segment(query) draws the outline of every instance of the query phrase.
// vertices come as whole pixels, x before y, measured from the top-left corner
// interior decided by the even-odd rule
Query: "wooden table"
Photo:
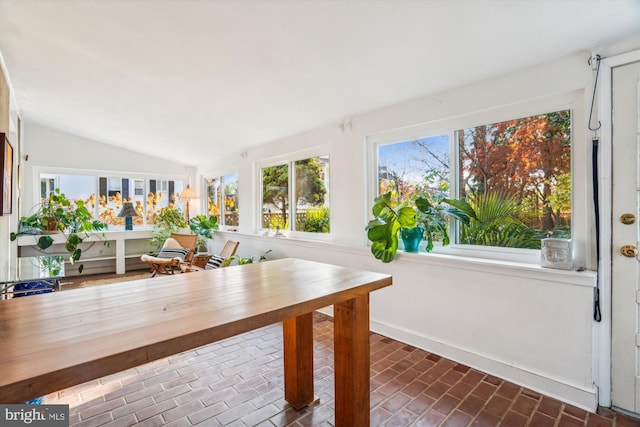
[[[283,321],[284,344],[285,399],[298,410],[314,401],[313,372],[312,311],[334,304],[335,398],[335,420],[337,426],[369,426],[369,293],[392,284],[391,276],[297,259],[283,259],[262,263],[126,282],[34,296],[0,302],[0,403],[17,403],[220,340],[277,322]]]

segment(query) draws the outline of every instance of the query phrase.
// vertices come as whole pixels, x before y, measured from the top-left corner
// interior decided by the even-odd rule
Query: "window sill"
[[[304,239],[292,237],[274,237],[251,233],[233,232],[228,232],[229,237],[236,236],[257,242],[281,242],[286,245],[317,249],[319,262],[330,262],[334,259],[341,259],[340,263],[344,263],[344,256],[354,256],[354,262],[347,262],[351,265],[361,265],[355,259],[362,260],[362,265],[369,265],[371,261],[378,263],[382,272],[389,267],[402,266],[411,268],[411,264],[429,265],[456,270],[466,270],[519,278],[526,278],[537,279],[571,285],[590,287],[595,287],[597,272],[589,270],[565,270],[546,268],[541,267],[539,262],[525,262],[509,261],[431,252],[408,253],[400,250],[395,260],[388,264],[384,264],[374,259],[368,247],[362,247],[344,246],[325,241]],[[290,254],[284,256],[296,256]]]
[[[541,267],[539,263],[511,261],[438,253],[411,253],[399,251],[395,262],[400,261],[410,263],[428,264],[478,272],[495,273],[499,271],[501,275],[519,277],[536,278],[568,284],[590,287],[595,287],[596,283],[597,272],[589,270],[576,269],[572,270],[564,270]]]

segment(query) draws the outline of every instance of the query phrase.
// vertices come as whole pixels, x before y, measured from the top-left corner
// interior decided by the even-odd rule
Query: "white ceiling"
[[[583,50],[587,51],[615,40],[640,35],[640,0],[298,0],[209,0],[73,0],[0,0],[0,48],[24,119],[119,146],[193,165],[206,164],[207,158],[229,154],[323,125],[337,123],[349,116],[504,73]]]

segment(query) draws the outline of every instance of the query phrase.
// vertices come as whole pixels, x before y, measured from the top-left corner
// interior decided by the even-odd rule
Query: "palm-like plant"
[[[475,218],[471,218],[468,224],[462,224],[460,231],[460,242],[465,244],[519,248],[540,249],[540,242],[535,231],[527,226],[522,219],[526,215],[520,203],[514,199],[498,192],[494,192],[467,198],[476,215]]]
[[[450,243],[448,218],[453,218],[466,225],[473,219],[476,215],[473,209],[465,200],[444,198],[440,201],[436,202],[425,196],[420,196],[415,200],[415,204],[418,210],[417,222],[422,225],[425,230],[425,234],[427,241],[426,252],[433,250],[433,236],[436,234],[442,237],[442,246],[447,245]]]

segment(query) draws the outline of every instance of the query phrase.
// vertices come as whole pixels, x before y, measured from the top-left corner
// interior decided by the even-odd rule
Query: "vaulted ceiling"
[[[587,52],[618,39],[640,36],[640,2],[636,0],[285,0],[130,0],[0,0],[0,48],[24,119],[97,140],[192,165],[205,164],[208,157],[226,155],[391,104],[477,81],[580,51]]]

